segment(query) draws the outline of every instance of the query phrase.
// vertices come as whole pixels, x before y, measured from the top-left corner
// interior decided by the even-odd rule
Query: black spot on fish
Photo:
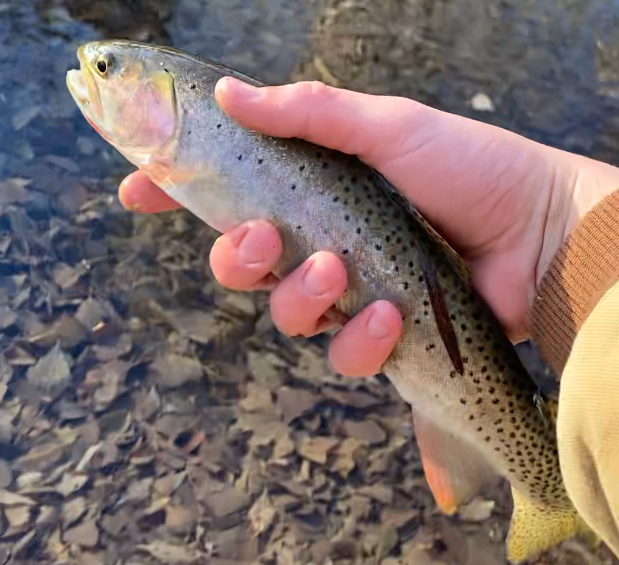
[[[345,221],[349,221],[350,220],[350,216],[349,215],[345,215]]]
[[[291,190],[295,191],[294,190],[296,189],[296,185],[292,184],[294,185],[291,185]]]
[[[347,249],[345,249],[341,252],[344,254],[348,254],[349,252],[349,250]]]
[[[323,162],[322,165],[322,169],[324,170],[328,168],[329,164],[327,162]]]
[[[375,247],[375,249],[379,251],[382,250],[382,246],[380,244],[376,244]]]
[[[191,84],[190,87],[191,90],[195,90],[196,89],[196,85],[195,84]]]
[[[217,124],[217,129],[220,129],[222,126],[222,124]]]
[[[426,346],[426,351],[429,351],[435,348],[435,345],[433,344],[428,344],[430,345]]]
[[[301,230],[302,228],[303,227],[299,225],[298,227],[297,225],[297,230]]]
[[[356,232],[357,234],[361,234],[361,228],[356,228]]]
[[[263,159],[258,159],[258,163],[260,166],[263,162]]]
[[[416,319],[415,318],[414,323],[417,325],[421,324],[421,320],[420,319]],[[454,375],[455,377],[455,373],[454,371]]]
[[[317,159],[322,159],[322,154],[321,152],[317,152],[316,155]]]
[[[394,262],[397,260],[397,257],[394,255],[391,255],[390,259],[393,263]]]
[[[242,154],[241,154],[237,156],[237,158],[240,162],[242,160],[243,156]]]
[[[333,202],[337,202],[341,199],[337,196],[333,197]]]
[[[303,172],[305,168],[305,165],[301,165],[299,168],[299,171]]]

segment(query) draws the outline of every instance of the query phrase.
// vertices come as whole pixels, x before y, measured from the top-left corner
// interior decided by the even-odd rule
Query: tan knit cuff
[[[606,197],[584,216],[581,222],[564,242],[541,281],[537,299],[530,312],[529,327],[532,337],[537,343],[544,358],[560,376],[564,368],[579,330],[600,299],[619,279],[619,190]]]

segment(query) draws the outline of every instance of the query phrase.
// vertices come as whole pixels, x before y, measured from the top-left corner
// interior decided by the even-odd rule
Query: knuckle
[[[299,94],[310,97],[323,96],[329,93],[329,87],[324,83],[320,81],[315,80],[313,81],[306,81],[297,83],[296,87]]]

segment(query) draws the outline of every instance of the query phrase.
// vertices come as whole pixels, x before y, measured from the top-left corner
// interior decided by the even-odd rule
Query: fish
[[[573,537],[581,536],[595,545],[600,542],[570,502],[561,476],[552,398],[543,398],[494,314],[472,285],[470,270],[460,256],[428,222],[410,200],[400,195],[384,176],[357,158],[298,139],[275,138],[242,128],[221,110],[214,97],[215,84],[223,77],[231,76],[258,87],[264,83],[239,71],[173,48],[123,40],[104,40],[82,44],[76,53],[81,67],[67,72],[67,87],[86,120],[109,143],[174,200],[218,232],[226,232],[253,218],[267,220],[277,228],[283,243],[283,254],[273,274],[283,279],[316,251],[329,251],[340,257],[348,272],[348,290],[334,305],[333,316],[348,320],[377,299],[388,300],[398,308],[403,318],[403,334],[381,371],[411,408],[425,476],[440,511],[452,515],[495,477],[503,477],[511,486],[514,508],[506,541],[506,556],[513,564],[528,560]]]

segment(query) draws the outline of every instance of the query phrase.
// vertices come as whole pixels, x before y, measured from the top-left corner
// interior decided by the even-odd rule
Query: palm
[[[471,137],[471,122],[450,116],[442,130],[425,133],[423,127],[409,130],[414,132],[401,144],[398,153],[378,151],[371,164],[378,169],[415,203],[420,210],[442,235],[446,237],[472,268],[474,284],[496,313],[513,340],[523,338],[525,315],[536,286],[536,272],[543,241],[545,221],[547,216],[554,177],[548,160],[543,158],[544,152],[549,150],[531,142],[516,143],[520,138],[482,124],[472,124],[481,131],[477,137]]]

